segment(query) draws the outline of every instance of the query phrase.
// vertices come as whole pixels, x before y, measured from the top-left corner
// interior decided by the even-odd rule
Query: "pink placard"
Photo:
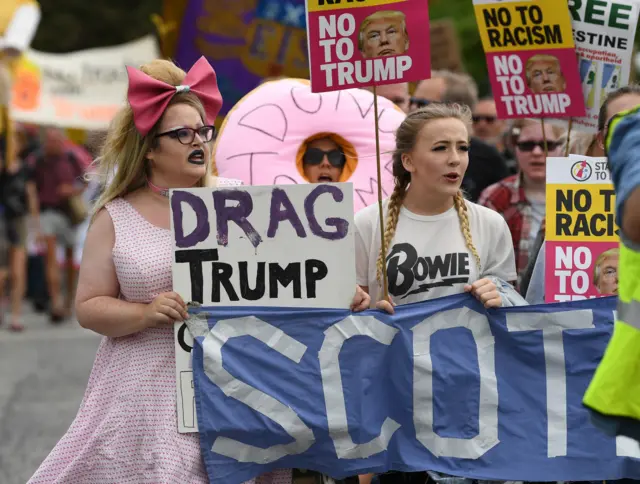
[[[548,118],[579,117],[586,114],[581,82],[578,72],[575,48],[564,48],[506,52],[486,53],[487,64],[499,118],[506,119],[531,117],[535,118],[550,117]]]
[[[549,303],[600,297],[617,294],[618,288],[618,277],[617,273],[619,244],[614,242],[586,242],[578,243],[545,241],[545,301]]]
[[[418,81],[430,77],[430,32],[427,0],[390,0],[385,5],[381,0],[377,1],[378,5],[366,7],[356,6],[324,8],[317,11],[309,5],[315,0],[307,0],[307,33],[310,63],[311,85],[313,92],[323,92],[379,85]]]

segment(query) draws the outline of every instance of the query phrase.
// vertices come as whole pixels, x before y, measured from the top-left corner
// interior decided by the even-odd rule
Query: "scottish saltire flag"
[[[429,302],[398,307],[394,317],[374,310],[356,314],[345,311],[274,308],[200,308],[187,324],[195,336],[193,363],[197,414],[202,450],[211,483],[237,484],[275,468],[313,469],[338,478],[369,472],[433,470],[464,477],[493,480],[568,481],[640,478],[640,449],[634,441],[607,437],[594,427],[580,401],[609,339],[613,326],[615,298],[607,298],[540,306],[530,306],[487,311],[470,295],[458,295]]]

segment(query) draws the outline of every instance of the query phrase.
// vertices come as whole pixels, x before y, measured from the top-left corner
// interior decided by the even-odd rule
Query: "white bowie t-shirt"
[[[454,208],[435,216],[417,215],[402,207],[400,211],[396,232],[387,251],[387,272],[389,293],[395,304],[407,304],[462,293],[465,285],[487,276],[495,276],[509,282],[517,279],[511,234],[505,220],[496,211],[466,201],[473,242],[481,258],[482,272],[479,273],[476,259],[467,247],[462,233],[459,216]],[[382,296],[381,286],[376,279],[376,265],[381,245],[378,206],[374,204],[361,210],[355,215],[356,237],[356,263],[357,283],[362,286],[368,286],[373,306]],[[384,200],[383,207],[386,222],[388,200]]]

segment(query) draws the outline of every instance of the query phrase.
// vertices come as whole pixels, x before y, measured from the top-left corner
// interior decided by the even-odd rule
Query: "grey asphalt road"
[[[53,327],[43,316],[27,311],[25,318],[26,331],[19,334],[10,333],[5,326],[0,327],[0,484],[25,484],[68,428],[76,414],[83,396],[100,339],[98,335],[80,328],[76,321],[70,321]]]

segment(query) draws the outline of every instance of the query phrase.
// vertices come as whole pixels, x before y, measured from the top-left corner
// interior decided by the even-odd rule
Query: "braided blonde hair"
[[[394,189],[389,199],[387,209],[387,220],[384,232],[385,249],[388,251],[395,234],[401,208],[411,180],[411,174],[407,171],[402,162],[402,155],[409,153],[414,149],[419,132],[429,121],[450,118],[461,120],[469,128],[471,124],[471,111],[468,106],[457,104],[439,104],[434,103],[411,113],[407,116],[396,132],[396,148],[393,154],[392,170],[394,177]],[[455,196],[453,202],[460,221],[461,230],[468,248],[474,257],[481,272],[481,262],[479,254],[473,243],[466,203],[462,192],[460,190]],[[381,247],[377,262],[377,280],[382,285],[382,274],[386,260],[386,256]]]

